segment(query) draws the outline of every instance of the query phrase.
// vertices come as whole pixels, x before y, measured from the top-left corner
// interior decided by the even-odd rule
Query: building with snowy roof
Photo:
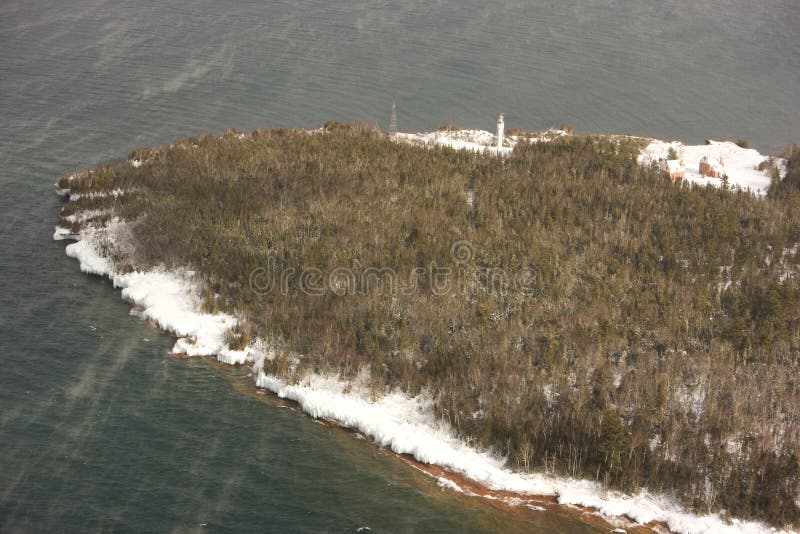
[[[716,178],[722,178],[725,173],[724,162],[721,157],[719,159],[707,156],[704,156],[699,163],[699,172],[701,176]]]
[[[661,161],[660,167],[662,175],[669,178],[674,181],[685,179],[685,166],[683,160],[665,160],[667,159]]]

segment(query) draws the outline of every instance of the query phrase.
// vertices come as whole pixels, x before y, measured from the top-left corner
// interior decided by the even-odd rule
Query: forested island
[[[698,513],[719,512],[780,526],[800,523],[800,150],[787,150],[784,177],[772,159],[764,165],[774,178],[765,199],[742,190],[679,183],[662,176],[657,165],[642,165],[637,159],[647,142],[620,136],[557,136],[544,142],[518,142],[509,156],[403,143],[369,125],[332,123],[315,132],[280,129],[197,136],[168,145],[134,151],[130,157],[62,178],[57,186],[70,197],[58,225],[76,237],[92,227],[125,226],[96,247],[117,273],[191,269],[202,295],[204,311],[238,318],[226,337],[230,349],[243,351],[257,342],[270,348],[259,372],[293,383],[310,374],[365,380],[375,400],[398,389],[408,396],[430,395],[436,419],[446,422],[464,442],[503,456],[509,469],[589,479],[629,493],[641,488],[670,496]]]

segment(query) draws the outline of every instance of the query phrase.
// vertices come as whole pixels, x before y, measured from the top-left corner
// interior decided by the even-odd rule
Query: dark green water
[[[83,0],[66,3],[6,0],[0,3],[0,291],[0,531],[308,531],[349,532],[365,526],[379,532],[586,532],[588,528],[548,512],[519,517],[439,488],[435,481],[350,434],[326,428],[281,406],[236,389],[240,369],[220,370],[201,360],[176,360],[167,353],[173,342],[134,317],[107,281],[84,276],[51,237],[60,204],[50,189],[59,174],[202,130],[220,133],[229,125],[243,129],[279,125],[316,127],[329,118],[371,120],[386,126],[392,98],[397,97],[400,129],[427,130],[449,121],[460,126],[490,128],[499,110],[507,113],[509,127],[541,128],[566,122],[581,130],[629,132],[699,141],[706,137],[741,136],[766,151],[800,140],[798,9],[789,1],[702,3],[674,0],[647,6],[639,2],[451,2],[426,3],[173,1],[168,3]]]

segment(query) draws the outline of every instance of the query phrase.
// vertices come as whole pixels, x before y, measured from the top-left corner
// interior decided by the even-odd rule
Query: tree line
[[[594,479],[624,491],[644,487],[671,494],[697,511],[727,510],[733,515],[782,525],[799,523],[800,445],[800,208],[800,151],[789,152],[786,179],[776,178],[766,201],[742,191],[673,183],[659,176],[658,168],[636,164],[642,141],[619,137],[571,136],[544,143],[520,143],[508,159],[439,147],[425,148],[398,143],[368,125],[328,123],[319,134],[283,129],[199,136],[131,154],[145,163],[137,169],[123,160],[103,164],[66,183],[74,194],[124,189],[122,198],[85,196],[65,206],[64,215],[87,209],[107,209],[132,223],[129,246],[110,251],[119,269],[190,266],[201,274],[206,310],[224,310],[245,319],[230,340],[240,347],[258,335],[280,350],[266,370],[294,380],[310,371],[352,376],[368,366],[375,396],[397,387],[412,395],[424,390],[434,393],[436,413],[470,443],[497,451],[516,469],[539,470]],[[405,280],[433,265],[450,267],[454,276],[451,290],[441,294],[423,280],[412,293],[355,292],[308,295],[299,276],[287,280],[285,291],[253,291],[251,273],[267,265],[282,272],[389,269]],[[526,292],[484,274],[499,269],[528,273]],[[474,253],[467,262],[453,262],[451,247],[454,242],[469,242]]]

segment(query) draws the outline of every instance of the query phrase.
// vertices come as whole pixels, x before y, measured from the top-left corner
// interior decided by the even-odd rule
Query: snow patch
[[[461,493],[465,493],[464,492],[461,487],[451,480],[443,477],[437,477],[437,485],[444,488]]]
[[[179,336],[172,352],[194,356],[216,356],[227,349],[226,333],[237,324],[236,319],[226,314],[210,314],[199,312],[202,306],[198,288],[192,271],[168,271],[164,269],[156,269],[146,272],[117,273],[114,269],[112,262],[100,253],[100,244],[106,239],[114,240],[114,235],[124,232],[124,223],[115,221],[102,228],[91,227],[82,233],[81,240],[66,246],[66,254],[79,261],[81,270],[86,273],[110,278],[114,286],[122,289],[122,298],[141,308],[141,317],[152,322],[164,330]],[[232,359],[229,354],[222,357]]]
[[[125,195],[125,190],[119,188],[109,191],[91,192],[82,194],[78,193],[73,193],[69,190],[66,190],[65,195],[68,194],[69,201],[72,202],[77,200],[81,198],[86,198],[90,199],[99,198],[112,197],[116,198]]]
[[[459,150],[467,150],[482,153],[493,153],[498,155],[507,156],[512,152],[514,146],[505,146],[501,148],[496,147],[497,136],[485,130],[448,130],[435,132],[410,134],[404,133],[396,133],[395,137],[398,141],[426,146],[444,146]]]
[[[706,145],[685,145],[678,141],[651,140],[647,147],[642,150],[638,158],[640,164],[647,165],[668,159],[670,149],[674,150],[680,160],[683,160],[685,167],[685,179],[692,183],[713,185],[719,187],[723,184],[721,179],[702,176],[699,169],[701,160],[705,157],[717,161],[724,160],[724,170],[728,177],[729,186],[751,191],[759,196],[765,195],[771,183],[771,177],[767,172],[758,170],[759,165],[769,158],[753,149],[746,149],[728,141],[711,141]],[[778,169],[785,169],[785,163],[782,159],[777,161]]]
[[[101,256],[88,239],[84,239],[66,246],[66,255],[79,261],[81,271],[88,274],[110,277],[113,271],[110,261],[106,258]]]
[[[398,133],[394,135],[396,141],[425,146],[444,146],[460,150],[466,150],[483,153],[492,153],[504,156],[510,155],[516,145],[521,142],[535,143],[542,142],[548,142],[570,134],[566,130],[555,129],[519,136],[520,135],[505,136],[503,148],[497,148],[497,136],[489,131],[481,130],[462,129],[464,130],[443,130],[434,132],[414,133]]]
[[[76,240],[81,239],[79,235],[73,233],[70,229],[60,226],[56,226],[54,231],[53,238],[55,240]]]
[[[275,356],[274,350],[268,349],[265,343],[260,338],[242,350],[233,350],[226,347],[221,350],[217,355],[217,359],[221,362],[230,365],[240,365],[246,363],[258,363],[263,366],[263,359],[273,360]]]

